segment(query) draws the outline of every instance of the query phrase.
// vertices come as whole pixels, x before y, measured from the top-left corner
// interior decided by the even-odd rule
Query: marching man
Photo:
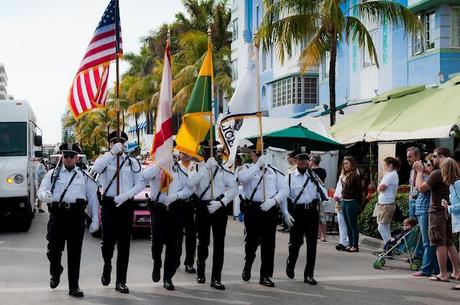
[[[125,132],[120,132],[120,138],[117,137],[117,132],[115,131],[109,134],[108,139],[110,143],[110,151],[99,157],[95,162],[92,170],[99,175],[102,186],[102,200],[101,204],[102,208],[101,212],[102,220],[102,238],[101,247],[104,264],[101,281],[104,286],[108,286],[111,281],[112,260],[115,244],[117,244],[117,258],[116,285],[115,289],[121,293],[129,293],[129,289],[126,284],[133,216],[132,198],[138,193],[144,189],[145,185],[141,173],[141,166],[138,160],[129,156],[124,153],[124,143],[129,139]],[[119,173],[119,193],[117,196],[117,158],[120,158]]]
[[[286,198],[287,194],[287,188],[284,175],[278,170],[267,163],[266,156],[262,156],[254,150],[251,154],[254,163],[251,165],[244,165],[238,173],[238,179],[242,184],[245,195],[245,199],[241,204],[241,209],[244,214],[245,236],[245,262],[242,274],[243,281],[249,281],[251,277],[251,271],[252,265],[256,256],[256,251],[260,243],[261,255],[260,284],[269,287],[274,287],[274,282],[270,279],[273,275],[274,264],[275,242],[276,230],[279,206]]]
[[[224,259],[224,249],[227,221],[227,216],[226,207],[234,198],[238,192],[238,187],[233,173],[223,165],[218,163],[214,157],[210,157],[211,153],[211,148],[208,141],[200,142],[200,144],[204,152],[204,158],[205,162],[199,162],[190,176],[189,181],[190,186],[195,188],[195,193],[197,196],[196,220],[198,237],[197,279],[197,283],[202,284],[206,283],[205,272],[205,266],[208,255],[208,249],[210,242],[210,231],[212,228],[213,236],[213,262],[211,280],[211,287],[220,290],[224,290],[225,286],[221,283],[221,276]],[[214,145],[219,144],[214,140]]]
[[[63,270],[60,260],[67,240],[67,251],[69,291],[69,295],[76,297],[84,297],[83,291],[79,290],[79,277],[82,245],[85,228],[85,208],[88,203],[92,217],[92,221],[89,229],[90,233],[96,232],[99,228],[97,188],[97,184],[87,173],[76,166],[81,149],[75,144],[63,144],[59,148],[62,153],[62,160],[55,169],[51,170],[45,175],[38,192],[39,199],[48,206],[50,214],[48,224],[47,241],[48,239],[47,256],[50,262],[50,286],[53,290],[60,284],[60,276]]]

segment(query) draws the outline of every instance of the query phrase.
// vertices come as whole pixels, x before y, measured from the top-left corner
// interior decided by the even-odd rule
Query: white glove
[[[267,161],[267,157],[265,155],[261,155],[258,159],[256,163],[257,166],[260,167],[264,167],[264,165],[268,163]]]
[[[116,205],[116,207],[118,207],[120,206],[130,198],[131,197],[127,194],[125,193],[118,195],[114,197],[114,201]]]
[[[172,203],[178,200],[178,195],[176,194],[168,194],[165,199],[164,201],[164,205],[167,207]]]
[[[122,152],[123,152],[124,148],[123,144],[121,143],[115,143],[111,149],[111,153],[114,155],[116,155]]]
[[[293,217],[288,213],[286,214],[284,214],[284,219],[285,223],[289,226],[287,227],[292,227],[295,221]]]
[[[261,210],[265,212],[269,210],[276,204],[276,200],[273,198],[272,198],[264,201],[260,206]]]
[[[42,203],[47,204],[52,202],[53,201],[53,197],[52,193],[48,190],[46,191],[45,191],[41,197],[42,197],[41,199]]]
[[[99,229],[99,221],[97,220],[93,220],[90,225],[89,229],[89,233],[94,233],[98,231]]]
[[[218,165],[217,162],[214,157],[210,157],[206,162],[205,165],[208,169],[212,169],[216,166]]]
[[[211,201],[208,205],[207,207],[210,214],[212,214],[216,212],[221,206],[222,208],[222,204],[218,201]]]

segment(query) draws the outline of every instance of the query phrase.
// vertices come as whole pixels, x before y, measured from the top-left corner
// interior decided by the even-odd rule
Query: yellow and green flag
[[[212,112],[212,92],[213,72],[212,47],[210,40],[208,43],[208,49],[197,79],[194,86],[193,90],[187,105],[184,116],[182,118],[182,123],[176,137],[176,149],[181,152],[185,153],[202,161],[203,157],[199,155],[200,143],[204,141],[210,129]]]

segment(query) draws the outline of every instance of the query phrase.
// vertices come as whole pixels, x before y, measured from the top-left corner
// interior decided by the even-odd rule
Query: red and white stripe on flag
[[[93,109],[105,106],[108,92],[108,86],[109,66],[108,64],[102,65],[89,69],[83,71],[77,74],[71,87],[69,94],[69,103],[70,109],[76,118],[85,112]]]
[[[156,161],[156,163],[160,165],[165,173],[170,176],[169,172],[173,163],[173,157],[172,153],[173,145],[172,111],[172,83],[171,60],[170,47],[168,42],[165,50],[163,70],[161,87],[155,127],[155,132],[151,152],[152,160]]]
[[[110,62],[123,54],[119,13],[118,0],[111,0],[102,17],[87,48],[71,87],[68,98],[69,107],[76,119],[83,113],[92,109],[105,106],[108,89],[107,83],[108,83],[109,68]]]

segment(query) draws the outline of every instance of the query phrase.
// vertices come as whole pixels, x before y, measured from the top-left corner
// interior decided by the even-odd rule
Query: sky
[[[47,144],[55,144],[61,140],[61,117],[65,110],[68,92],[81,60],[109,0],[0,0],[0,63],[4,63],[8,79],[7,92],[19,100],[25,99],[30,102],[37,117],[38,125],[43,131],[43,141]],[[174,15],[184,9],[180,0],[120,0],[120,14],[124,52],[138,52],[140,47],[140,39],[163,24],[174,20]],[[127,69],[127,65],[121,63],[121,72]],[[111,69],[111,78],[114,78],[115,69]]]

